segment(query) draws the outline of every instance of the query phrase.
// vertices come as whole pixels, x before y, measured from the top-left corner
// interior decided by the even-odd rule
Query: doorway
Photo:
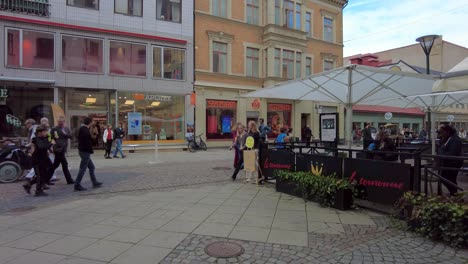
[[[308,126],[310,127],[310,114],[302,113],[301,116],[301,138],[304,139],[305,137],[305,127]]]
[[[87,111],[73,111],[69,111],[67,117],[69,121],[69,126],[72,133],[71,146],[73,148],[78,148],[78,132],[85,118],[88,117],[92,118],[94,120],[95,130],[97,133],[97,135],[93,136],[93,147],[98,148],[103,148],[104,146],[101,135],[106,126],[108,122],[108,115],[106,111],[95,111],[91,113]]]
[[[247,111],[246,114],[247,120],[245,121],[247,121],[245,125],[247,126],[250,121],[253,121],[257,123],[258,126],[259,112],[257,111]]]

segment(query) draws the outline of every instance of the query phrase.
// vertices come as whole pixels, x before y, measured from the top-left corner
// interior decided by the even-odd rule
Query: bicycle
[[[188,145],[188,149],[190,152],[194,152],[198,150],[202,150],[205,151],[207,150],[207,146],[205,142],[203,141],[201,137],[203,134],[203,133],[199,135],[194,137],[195,136],[187,137]],[[199,142],[197,142],[197,137],[199,140]]]

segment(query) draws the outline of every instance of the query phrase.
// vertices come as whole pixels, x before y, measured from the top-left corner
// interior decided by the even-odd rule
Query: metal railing
[[[49,0],[0,0],[0,11],[6,11],[19,13],[35,15],[40,16],[44,16],[48,17],[50,14],[50,7]]]

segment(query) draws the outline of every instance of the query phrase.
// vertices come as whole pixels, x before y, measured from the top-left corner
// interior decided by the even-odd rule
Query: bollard
[[[155,134],[155,143],[154,150],[155,148],[154,155],[154,159],[151,161],[149,161],[149,164],[154,164],[161,163],[161,161],[159,159],[159,151],[158,140],[158,136],[159,135]]]

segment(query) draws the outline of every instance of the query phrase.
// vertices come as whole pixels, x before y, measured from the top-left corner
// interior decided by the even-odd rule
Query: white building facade
[[[193,108],[190,104],[190,98],[193,88],[193,0],[24,0],[24,1],[0,1],[0,50],[0,87],[2,91],[0,101],[0,137],[22,137],[26,135],[24,121],[30,117],[38,121],[41,117],[56,118],[63,113],[73,131],[78,129],[83,117],[93,117],[102,127],[106,124],[121,125],[127,129],[127,140],[152,140],[157,133],[161,139],[175,142],[184,140],[187,124],[193,124]]]

